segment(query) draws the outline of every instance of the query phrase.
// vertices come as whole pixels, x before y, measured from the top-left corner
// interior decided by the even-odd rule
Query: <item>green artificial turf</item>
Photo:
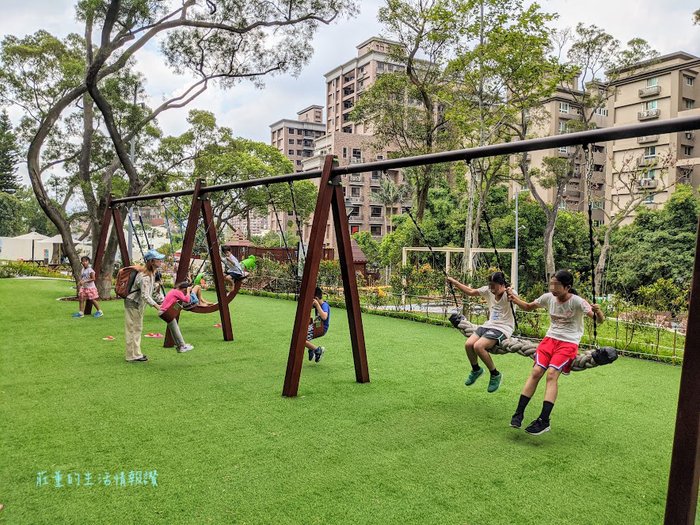
[[[330,333],[322,339],[327,352],[320,364],[304,362],[298,398],[281,397],[295,302],[240,295],[231,306],[236,341],[223,343],[217,315],[182,314],[182,334],[196,349],[183,355],[162,347],[162,339],[142,339],[149,363],[125,363],[122,302],[105,302],[103,319],[71,319],[76,304],[56,301],[57,296],[72,294],[70,283],[61,281],[0,279],[0,296],[5,306],[0,315],[0,501],[7,507],[0,514],[0,523],[274,523],[583,524],[660,523],[663,517],[680,372],[681,368],[623,357],[611,365],[562,377],[550,433],[535,438],[507,426],[532,363],[519,355],[498,356],[495,360],[505,379],[499,392],[487,394],[487,374],[469,389],[462,384],[469,370],[463,348],[464,338],[454,329],[371,315],[363,315],[371,383],[356,384],[345,311],[333,309]],[[157,470],[157,486],[128,483],[129,472]],[[153,309],[147,310],[143,333],[166,331]],[[544,384],[526,412],[526,424],[539,413]],[[81,486],[66,486],[68,473],[82,473]],[[39,472],[46,472],[47,484],[36,486]],[[55,471],[61,471],[63,487],[55,487]],[[107,472],[112,478],[108,487],[98,479]],[[91,473],[94,486],[85,486],[85,472]],[[119,485],[120,472],[125,472],[126,486]]]

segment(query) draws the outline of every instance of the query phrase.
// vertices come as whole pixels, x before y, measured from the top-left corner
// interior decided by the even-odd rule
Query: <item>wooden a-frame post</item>
[[[340,184],[340,175],[332,176],[334,157],[328,154],[325,158],[306,258],[290,347],[282,396],[293,397],[297,395],[304,354],[304,348],[323,248],[323,242],[329,213],[332,209],[338,247],[338,251],[351,339],[356,379],[360,383],[369,382],[369,377],[363,327],[348,224],[342,188]]]
[[[210,261],[212,265],[215,287],[219,304],[219,311],[224,341],[234,341],[233,333],[229,308],[225,299],[226,295],[225,282],[221,266],[221,261],[215,225],[210,201],[202,195],[201,190],[203,183],[202,179],[197,179],[195,186],[185,234],[178,264],[178,269],[174,284],[187,279],[200,215],[203,216]],[[174,341],[168,329],[163,346],[169,348],[174,346]],[[177,318],[179,322],[179,312]]]

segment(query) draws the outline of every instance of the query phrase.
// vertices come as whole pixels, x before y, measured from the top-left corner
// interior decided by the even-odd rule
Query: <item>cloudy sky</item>
[[[282,76],[267,79],[265,90],[259,90],[246,83],[226,91],[211,88],[190,106],[213,111],[220,124],[231,127],[238,136],[269,142],[269,124],[282,118],[295,118],[297,110],[312,104],[322,104],[324,99],[324,73],[355,56],[357,44],[383,31],[375,18],[382,0],[362,0],[360,16],[320,29],[313,42],[314,54],[311,61],[297,78]],[[681,50],[700,56],[700,27],[691,25],[692,12],[700,7],[700,2],[692,0],[588,0],[585,4],[580,0],[540,0],[543,10],[560,14],[558,25],[562,27],[575,26],[577,22],[599,25],[624,43],[634,37],[644,38],[662,55]],[[81,32],[74,18],[74,0],[2,0],[3,13],[0,19],[0,34],[22,36],[43,29],[62,37],[70,32]],[[182,89],[188,79],[170,73],[155,46],[138,54],[138,68],[147,78],[147,90],[154,104]],[[184,131],[187,109],[169,111],[159,119],[165,133],[174,134]],[[11,112],[13,120],[19,115]]]

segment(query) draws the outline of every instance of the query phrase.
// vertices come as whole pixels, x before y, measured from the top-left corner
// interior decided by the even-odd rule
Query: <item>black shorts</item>
[[[503,340],[507,339],[506,338],[504,333],[496,329],[490,328],[486,328],[481,326],[476,329],[474,333],[478,336],[497,341],[499,345]]]

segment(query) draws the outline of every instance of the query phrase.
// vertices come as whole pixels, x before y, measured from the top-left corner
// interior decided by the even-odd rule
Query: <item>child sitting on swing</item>
[[[233,285],[234,281],[246,278],[248,274],[243,268],[238,259],[234,256],[230,247],[228,246],[222,246],[224,269],[225,278],[228,284]]]
[[[194,346],[186,343],[181,333],[177,320],[177,315],[178,309],[176,303],[186,304],[190,304],[192,297],[192,290],[188,281],[184,281],[179,283],[165,295],[165,298],[160,307],[159,317],[166,322],[175,342],[176,348],[178,353],[183,353],[194,349]]]
[[[327,332],[329,328],[330,318],[330,306],[327,302],[323,300],[323,293],[321,287],[315,287],[313,306],[317,318],[311,320],[307,332],[307,337],[305,342],[305,346],[308,350],[308,357],[309,361],[315,360],[316,364],[320,361],[325,352],[325,347],[314,345],[311,341],[316,338],[324,336]]]
[[[195,303],[193,304],[198,304],[202,306],[210,306],[215,303],[212,303],[203,298],[202,294],[202,290],[206,290],[208,287],[203,273],[199,273],[193,280],[193,284],[191,292],[191,302],[194,298]]]
[[[530,374],[525,383],[516,410],[509,425],[514,428],[521,428],[525,409],[535,392],[541,378],[546,375],[546,386],[542,410],[539,416],[524,430],[529,434],[540,435],[550,430],[550,417],[558,392],[558,379],[562,373],[568,375],[574,360],[578,354],[578,345],[584,333],[584,315],[595,319],[600,323],[604,321],[604,315],[599,305],[595,304],[591,305],[577,294],[573,287],[573,276],[569,271],[559,270],[551,278],[549,284],[550,292],[544,294],[534,301],[529,303],[521,299],[508,287],[507,292],[511,301],[527,311],[543,308],[548,310],[551,322],[545,338],[541,342],[536,350],[535,363]]]

